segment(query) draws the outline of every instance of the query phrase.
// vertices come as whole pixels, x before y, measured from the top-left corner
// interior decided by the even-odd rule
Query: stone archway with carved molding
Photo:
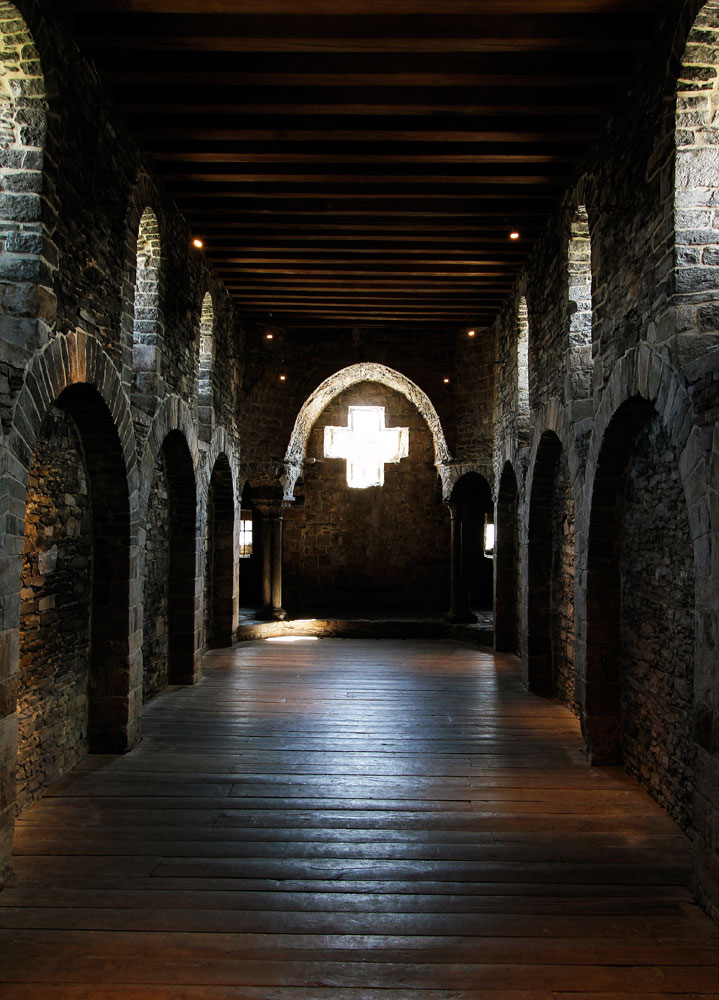
[[[298,413],[284,460],[285,466],[282,481],[284,498],[292,501],[296,483],[302,473],[307,444],[312,428],[322,412],[335,397],[347,389],[362,382],[376,382],[402,394],[415,406],[427,424],[433,439],[436,468],[442,480],[444,494],[451,478],[452,460],[437,411],[426,393],[412,381],[398,371],[377,363],[366,362],[349,366],[335,373],[321,383],[306,400]]]

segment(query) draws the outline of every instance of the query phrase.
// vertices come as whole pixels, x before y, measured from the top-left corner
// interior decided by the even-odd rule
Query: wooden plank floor
[[[326,640],[287,643],[259,641],[207,655],[202,683],[162,695],[145,708],[142,743],[124,758],[88,758],[20,819],[15,840],[16,880],[0,894],[0,996],[12,1000],[475,1000],[595,1000],[719,998],[719,930],[691,899],[689,844],[658,806],[620,771],[588,769],[576,720],[560,705],[528,694],[520,685],[516,660],[450,642]]]

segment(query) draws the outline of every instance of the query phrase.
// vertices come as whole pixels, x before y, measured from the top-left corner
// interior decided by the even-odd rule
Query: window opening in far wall
[[[251,510],[241,510],[240,526],[239,549],[239,557],[247,559],[251,557],[253,552],[253,523]]]
[[[384,464],[397,462],[409,456],[409,427],[385,428],[385,408],[381,406],[349,406],[348,411],[348,427],[326,426],[324,430],[324,457],[329,458],[339,458],[347,460],[347,483],[349,487],[361,489],[384,485]]]

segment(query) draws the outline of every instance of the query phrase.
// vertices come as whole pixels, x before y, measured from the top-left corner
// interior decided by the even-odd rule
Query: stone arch
[[[20,381],[23,367],[32,352],[42,348],[48,341],[56,319],[56,297],[53,289],[57,252],[49,234],[54,226],[52,183],[48,184],[45,153],[47,138],[48,103],[45,76],[33,33],[17,7],[6,0],[1,0],[0,9],[0,176],[3,192],[0,222],[3,252],[0,262],[0,278],[4,291],[0,305],[0,340],[3,344],[3,375]],[[5,431],[10,425],[10,408],[4,406],[0,414]]]
[[[54,338],[30,363],[14,410],[13,421],[7,440],[7,470],[4,477],[2,518],[6,529],[3,579],[6,583],[0,596],[3,616],[2,644],[9,654],[3,658],[3,681],[13,684],[19,671],[20,587],[26,499],[33,460],[47,418],[56,403],[73,417],[78,430],[95,500],[94,544],[97,555],[94,576],[94,600],[97,605],[96,624],[105,621],[107,626],[93,634],[93,674],[95,681],[89,724],[90,749],[119,753],[133,746],[139,733],[137,678],[139,671],[136,588],[137,575],[138,473],[130,408],[115,368],[97,340],[78,332]],[[13,773],[17,744],[15,738],[8,743],[1,763]],[[100,604],[112,607],[100,614]],[[10,845],[11,834],[1,839]]]
[[[166,685],[194,683],[199,676],[202,626],[198,610],[201,604],[202,582],[198,567],[197,532],[200,515],[197,485],[199,449],[191,413],[186,403],[175,396],[165,398],[154,417],[146,443],[142,462],[140,506],[146,528],[144,545],[141,554],[143,586],[143,617],[149,624],[143,631],[144,698],[152,697]]]
[[[344,368],[323,381],[306,400],[298,413],[285,456],[285,470],[283,478],[284,499],[292,499],[297,480],[301,474],[308,438],[313,427],[320,414],[335,397],[345,390],[362,382],[377,382],[404,395],[417,409],[426,422],[432,435],[434,445],[435,463],[439,468],[450,462],[451,458],[439,417],[429,397],[416,384],[400,373],[383,365],[366,362]]]
[[[200,439],[209,441],[212,435],[213,417],[213,390],[215,347],[215,313],[212,295],[208,290],[202,299],[199,333],[198,379],[198,416]]]
[[[566,294],[566,395],[568,400],[585,399],[591,395],[593,306],[592,301],[592,260],[589,218],[586,206],[579,202],[575,207],[568,224],[566,262],[567,289]]]
[[[623,524],[628,471],[638,439],[656,417],[665,435],[680,479],[687,519],[686,530],[691,549],[694,581],[710,578],[708,526],[709,518],[702,436],[694,417],[688,393],[673,368],[650,345],[643,343],[616,364],[596,416],[589,449],[585,495],[591,502],[583,529],[581,576],[583,587],[577,591],[578,613],[586,622],[586,632],[578,648],[577,666],[583,725],[593,764],[616,763],[622,759],[621,704],[622,693],[620,616],[621,612],[621,567],[619,562],[625,540]],[[695,599],[693,610],[696,638],[689,658],[694,676],[697,647],[701,645],[700,610]],[[691,687],[697,689],[697,675]]]
[[[494,515],[492,491],[489,481],[480,473],[473,469],[463,473],[453,486],[448,502],[452,519],[451,547],[452,551],[451,598],[450,621],[476,621],[472,608],[485,610],[491,608],[493,601],[493,563],[485,559],[484,544],[484,529],[488,519],[493,523]]]
[[[533,435],[527,488],[528,508],[525,556],[523,560],[526,583],[522,608],[522,629],[523,675],[529,689],[544,695],[554,694],[574,709],[574,622],[575,502],[581,475],[581,467],[571,424],[559,400],[553,398],[538,416]]]
[[[529,368],[529,317],[526,297],[522,295],[519,300],[517,308],[516,326],[517,334],[516,358],[517,370],[517,407],[516,411],[517,427],[517,447],[524,447],[529,443],[530,420],[530,391]]]
[[[206,507],[207,515],[205,587],[205,629],[207,646],[213,648],[230,646],[237,622],[236,526],[234,481],[229,460],[225,452],[220,452],[212,465],[208,487]]]
[[[502,470],[498,485],[496,511],[494,633],[496,651],[519,653],[519,492],[517,479],[511,462],[507,461]]]

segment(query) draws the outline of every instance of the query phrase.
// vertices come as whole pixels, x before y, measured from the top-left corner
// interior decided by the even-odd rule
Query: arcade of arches
[[[281,774],[295,741],[310,748],[297,766],[310,815],[335,795],[319,778],[336,727],[404,755],[392,787],[405,806],[407,839],[440,813],[442,774],[472,815],[478,768],[495,767],[509,798],[531,760],[515,761],[525,719],[536,767],[572,765],[568,788],[608,780],[616,798],[638,794],[666,837],[666,858],[654,872],[625,862],[644,830],[629,804],[603,842],[616,865],[612,891],[625,908],[602,910],[587,884],[585,905],[601,926],[634,913],[628,883],[657,905],[647,937],[698,902],[713,919],[719,911],[719,1],[669,3],[653,52],[554,209],[486,329],[439,334],[428,325],[397,331],[390,320],[346,329],[294,328],[245,315],[232,282],[191,244],[197,216],[179,214],[170,182],[149,162],[50,2],[0,0],[0,518],[0,873],[0,979],[23,923],[23,907],[41,907],[39,928],[58,928],[52,907],[97,907],[102,890],[120,891],[121,859],[104,857],[83,828],[88,880],[75,903],[59,890],[39,904],[26,871],[27,838],[52,807],[80,773],[100,800],[102,779],[151,822],[142,892],[182,890],[181,912],[195,914],[193,880],[210,879],[216,910],[271,911],[269,884],[291,877],[294,893],[311,895],[304,875],[261,875],[230,903],[230,860],[266,857],[273,834],[285,846],[294,834],[273,814],[300,792]],[[211,839],[195,875],[177,878],[165,863],[162,776],[137,791],[156,753],[160,774],[180,769],[172,728],[196,738],[204,791],[188,791],[177,822],[200,825],[203,794],[214,804]],[[343,981],[306,993],[300,973],[285,994],[256,960],[249,992],[161,992],[114,992],[111,997],[337,997],[414,997],[405,980]],[[696,911],[697,934],[708,942],[694,979],[641,980],[642,987],[593,986],[581,997],[717,996],[717,943],[709,918]],[[448,930],[417,931],[436,961],[469,896],[459,887],[477,845],[461,822],[432,853],[400,856],[447,863]],[[565,914],[557,861],[562,823],[580,839],[580,821],[569,806],[531,846],[536,914]],[[347,674],[351,640],[338,640],[333,663],[274,647],[264,674],[260,640],[305,636],[390,636],[395,646],[362,647],[368,674]],[[366,819],[365,839],[342,845],[333,823],[307,840],[335,847],[356,869],[398,845],[378,846],[386,814],[372,811],[376,788],[358,772],[356,797]],[[349,481],[345,448],[357,407],[371,407],[378,449],[364,489]],[[453,992],[451,996],[544,999],[581,995],[560,978],[534,990],[529,978],[500,990]],[[239,819],[217,801],[242,793],[255,813],[239,849],[228,830]],[[386,905],[421,914],[441,878],[414,898],[425,872]],[[288,937],[325,934],[320,916],[313,922],[277,922],[288,955]],[[491,858],[495,896],[508,876],[501,842]],[[92,997],[42,968],[43,982],[65,983],[47,997]],[[426,733],[414,733],[401,694],[416,698]],[[443,771],[452,739],[467,773]],[[681,886],[681,901],[661,897],[662,878]],[[171,850],[190,855],[199,837],[187,833]],[[420,735],[437,743],[420,772]],[[244,791],[225,773],[236,765],[250,776]],[[681,876],[669,874],[676,842],[686,865]],[[330,912],[335,885],[308,908]],[[436,694],[429,694],[435,651],[441,662]],[[370,893],[389,893],[387,879],[372,876]],[[502,836],[488,824],[477,836],[484,844]],[[403,935],[400,916],[377,933]],[[361,920],[347,935],[376,932]],[[6,982],[26,982],[14,966]]]

